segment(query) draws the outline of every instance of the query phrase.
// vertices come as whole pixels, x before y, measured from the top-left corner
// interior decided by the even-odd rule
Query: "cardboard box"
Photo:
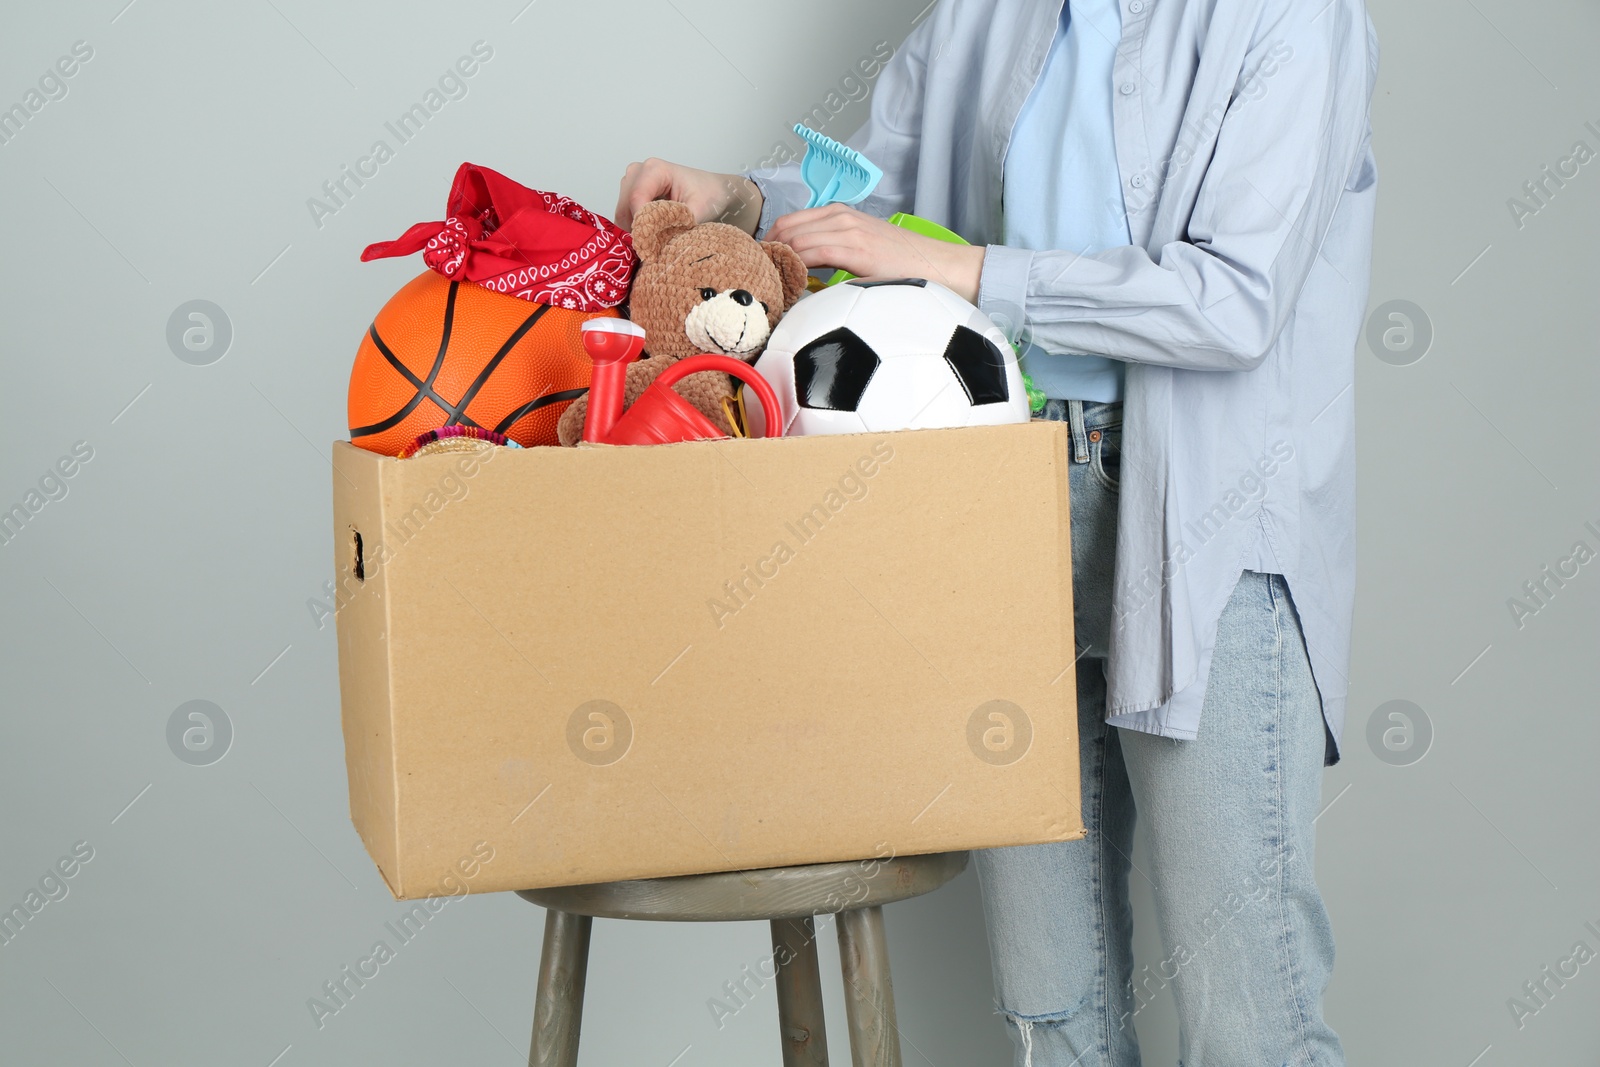
[[[1038,421],[1010,426],[637,447],[542,448],[393,460],[341,443],[334,446],[339,665],[352,820],[397,899],[1054,841],[1080,837],[1065,424]]]

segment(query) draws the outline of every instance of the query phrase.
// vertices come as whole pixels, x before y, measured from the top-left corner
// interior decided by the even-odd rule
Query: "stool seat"
[[[968,866],[968,852],[956,852],[589,884],[517,891],[519,896],[542,907],[578,915],[615,919],[672,921],[732,921],[800,918],[892,903],[927,893],[947,883]]]
[[[826,1031],[813,915],[835,914],[853,1067],[902,1067],[882,906],[938,889],[967,867],[968,852],[953,852],[533,889],[517,891],[519,896],[546,909],[529,1067],[576,1067],[593,918],[694,922],[768,920],[774,949],[770,960],[777,998],[784,1067],[827,1067]]]

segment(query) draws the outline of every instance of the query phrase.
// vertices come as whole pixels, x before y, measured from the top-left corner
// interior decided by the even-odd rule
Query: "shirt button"
[[[1128,10],[1134,14],[1139,14],[1144,10],[1145,6],[1143,0],[1131,0],[1128,6]]]
[[[1136,90],[1136,86],[1132,81],[1121,83],[1119,88],[1121,93],[1124,95],[1132,95]]]
[[[1130,184],[1135,188],[1142,188],[1145,183],[1145,177],[1141,174],[1135,174],[1130,180]]]

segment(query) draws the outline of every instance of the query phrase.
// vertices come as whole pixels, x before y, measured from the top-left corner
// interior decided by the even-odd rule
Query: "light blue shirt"
[[[1118,0],[1069,0],[1061,5],[1060,22],[1039,79],[1020,111],[1003,166],[1003,245],[1036,250],[1068,249],[1087,254],[1131,242],[1117,164],[1113,132],[1112,73],[1122,24]],[[1025,328],[1021,356],[1024,369],[1047,397],[1112,403],[1123,398],[1124,364],[1100,355],[1055,353],[1031,341]]]
[[[1021,325],[1050,352],[1092,352],[1125,362],[1123,431],[1111,632],[1106,670],[1108,722],[1175,738],[1197,737],[1218,619],[1248,560],[1275,559],[1300,617],[1325,718],[1337,744],[1344,726],[1355,588],[1355,354],[1368,297],[1377,176],[1368,117],[1379,57],[1375,31],[1361,0],[1125,0],[1111,78],[1114,145],[1131,242],[1082,255],[1077,249],[1032,249],[1004,244],[1001,162],[1023,104],[1042,71],[1059,21],[1059,5],[1038,0],[942,0],[918,23],[878,77],[867,121],[847,142],[884,170],[883,180],[859,208],[880,218],[904,210],[945,225],[985,250],[978,305],[1013,333]],[[795,163],[747,172],[766,196],[757,234],[809,199]]]

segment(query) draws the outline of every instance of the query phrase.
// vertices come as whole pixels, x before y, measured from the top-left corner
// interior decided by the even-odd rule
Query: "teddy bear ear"
[[[645,204],[636,212],[631,232],[634,249],[643,261],[655,260],[671,240],[696,226],[696,219],[691,209],[680,201],[660,200]]]
[[[761,241],[762,248],[773,262],[779,273],[783,291],[785,311],[793,307],[807,286],[808,269],[797,253],[789,245],[779,242]]]

